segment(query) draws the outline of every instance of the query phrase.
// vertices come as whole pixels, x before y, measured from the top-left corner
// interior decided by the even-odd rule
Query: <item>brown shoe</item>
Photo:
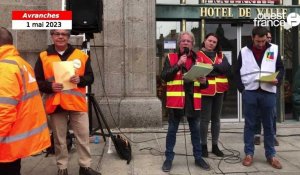
[[[244,159],[242,163],[244,166],[250,166],[253,162],[253,156],[249,155],[247,155]]]
[[[254,144],[256,145],[260,145],[261,144],[260,137],[261,136],[255,136],[254,139]]]
[[[268,159],[267,158],[267,162],[274,168],[278,169],[282,169],[282,166],[278,159],[276,157],[272,157]]]

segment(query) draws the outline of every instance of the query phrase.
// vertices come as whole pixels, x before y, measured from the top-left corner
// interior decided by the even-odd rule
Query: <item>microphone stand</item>
[[[88,111],[89,123],[89,127],[90,135],[102,135],[104,141],[106,142],[106,137],[104,136],[110,136],[109,134],[105,134],[103,128],[101,121],[102,120],[108,132],[110,133],[110,129],[104,116],[96,99],[94,93],[92,93],[92,90],[91,85],[88,85],[87,88],[87,93],[86,93],[88,104]],[[84,51],[89,57],[91,60],[90,55],[90,39],[93,38],[93,33],[85,33],[84,36],[85,36],[85,40],[82,44],[82,48]],[[96,115],[96,118],[98,123],[98,127],[94,128],[93,127],[93,110]],[[101,132],[102,133],[97,132],[100,128]]]

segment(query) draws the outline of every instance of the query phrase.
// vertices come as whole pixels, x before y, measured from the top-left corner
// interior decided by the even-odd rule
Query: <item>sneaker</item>
[[[207,163],[206,163],[204,159],[200,158],[201,159],[195,159],[195,163],[197,167],[198,166],[204,170],[205,170],[209,171],[210,169],[210,165]]]
[[[278,169],[282,169],[282,166],[279,160],[275,157],[270,157],[272,158],[268,158],[267,161],[272,167]]]
[[[242,164],[245,166],[250,166],[253,162],[253,156],[249,155],[246,155],[246,156],[243,161]]]
[[[68,175],[68,173],[67,169],[59,169],[57,175]]]
[[[207,145],[202,145],[202,157],[206,157],[207,159],[208,155],[208,152]]]
[[[79,171],[79,175],[100,175],[102,174],[98,172],[89,167],[80,167]]]
[[[218,157],[224,157],[224,153],[218,148],[218,145],[212,145],[212,153],[213,153]]]
[[[279,143],[276,137],[274,140],[274,146],[279,146]]]
[[[260,137],[261,136],[255,136],[254,139],[254,144],[256,145],[260,145],[261,144]]]
[[[172,164],[172,160],[170,160],[166,159],[163,164],[162,169],[162,171],[167,172],[169,172],[171,170]]]

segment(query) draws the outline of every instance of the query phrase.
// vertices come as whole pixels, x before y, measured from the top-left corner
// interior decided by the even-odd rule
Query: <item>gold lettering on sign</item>
[[[251,8],[239,8],[238,11],[239,17],[251,17]]]
[[[233,17],[232,10],[231,8],[223,8],[222,12],[222,16],[227,17]]]
[[[232,10],[231,8],[225,7],[201,7],[200,10],[200,17],[233,17]]]

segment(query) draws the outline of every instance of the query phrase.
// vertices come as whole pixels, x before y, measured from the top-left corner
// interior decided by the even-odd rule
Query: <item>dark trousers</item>
[[[262,111],[257,111],[257,118],[255,126],[255,135],[259,135],[261,134],[262,124],[261,117],[262,119],[261,112]],[[276,124],[277,120],[276,113],[276,104],[273,111],[274,113],[273,124],[274,136],[276,136],[277,130]]]
[[[173,152],[176,141],[176,132],[177,134],[179,124],[182,117],[175,112],[173,112],[177,110],[169,109],[169,118],[168,123],[169,123],[167,136],[166,139],[166,148],[165,155],[167,160],[173,160],[175,155],[174,150]],[[193,148],[193,153],[194,157],[196,160],[202,158],[201,152],[202,152],[201,148],[200,139],[200,127],[199,129],[200,123],[200,119],[199,115],[194,117],[187,117],[188,122],[191,135],[191,140]]]
[[[244,150],[246,155],[254,155],[254,142],[255,126],[257,119],[257,111],[260,110],[261,112],[261,116],[264,132],[264,142],[265,154],[266,158],[270,158],[275,156],[276,152],[274,146],[274,139],[273,120],[274,116],[273,111],[275,105],[276,95],[272,93],[261,91],[254,91],[244,90],[242,94],[242,99],[244,107],[245,124],[244,129],[244,144],[245,142]]]
[[[210,120],[211,122],[211,129],[212,141],[212,145],[217,145],[218,143],[220,131],[220,117],[222,109],[223,103],[224,94],[222,93],[217,93],[213,96],[202,96],[202,106],[200,124],[200,128],[201,144],[203,145],[207,145],[207,138],[209,126]]]
[[[0,175],[22,175],[20,174],[21,166],[21,159],[17,159],[16,161],[12,162],[0,162]]]

